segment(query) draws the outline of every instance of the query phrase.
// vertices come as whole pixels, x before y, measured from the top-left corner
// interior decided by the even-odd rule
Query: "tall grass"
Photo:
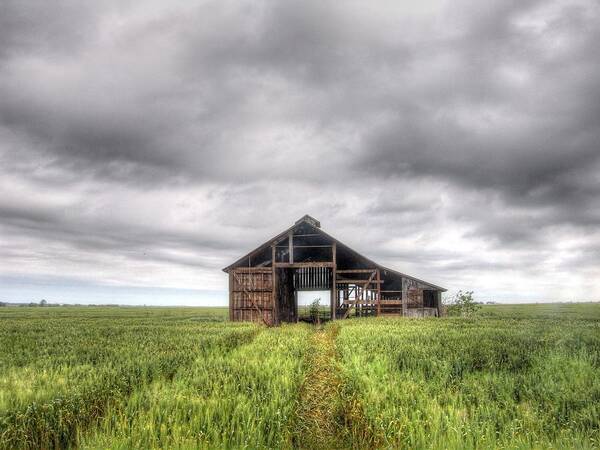
[[[0,449],[80,447],[89,449],[170,448],[437,448],[599,448],[600,433],[600,305],[484,307],[476,317],[467,319],[354,319],[326,324],[324,332],[302,323],[269,329],[248,323],[223,323],[224,311],[191,308],[0,308]]]
[[[70,318],[62,312],[25,311],[26,317],[10,318],[3,317],[0,326],[0,448],[63,448],[77,443],[77,435],[103,418],[108,408],[129,397],[132,392],[159,379],[171,380],[179,370],[190,365],[200,356],[209,352],[225,353],[255,336],[259,329],[249,324],[208,324],[183,320],[162,320],[160,316],[128,318],[114,317],[108,312],[82,311]]]
[[[511,320],[434,320],[364,320],[347,323],[342,327],[337,343],[340,354],[346,386],[344,396],[354,405],[359,405],[361,420],[347,423],[356,444],[367,447],[440,448],[509,448],[592,447],[598,445],[600,416],[600,326],[595,322]]]
[[[237,348],[229,354],[215,351],[198,358],[193,365],[178,373],[171,383],[160,381],[145,389],[139,390],[108,414],[95,433],[83,439],[83,448],[289,448],[299,389],[305,369],[303,365],[310,331],[309,326],[285,326],[278,329],[263,330],[252,342]]]

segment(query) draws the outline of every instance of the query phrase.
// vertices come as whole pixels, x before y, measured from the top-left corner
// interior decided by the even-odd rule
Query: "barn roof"
[[[377,263],[353,249],[327,233],[320,228],[320,221],[307,214],[298,220],[293,225],[246,254],[222,270],[227,273],[233,268],[244,262],[248,258],[283,239],[287,237],[289,233],[301,225],[307,224],[325,237],[330,239],[338,245],[347,249],[355,254],[373,267],[416,281],[426,285],[436,290],[446,291],[445,288],[389,268]]]

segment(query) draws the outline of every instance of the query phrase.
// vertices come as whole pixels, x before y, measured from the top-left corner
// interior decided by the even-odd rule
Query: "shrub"
[[[450,298],[446,305],[448,315],[453,316],[472,317],[482,306],[476,302],[473,297],[473,291],[465,291],[459,290],[454,296]]]

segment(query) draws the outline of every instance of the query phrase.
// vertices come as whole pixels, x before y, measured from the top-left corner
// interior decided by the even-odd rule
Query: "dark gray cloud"
[[[204,289],[225,289],[224,278],[215,270],[308,212],[320,218],[327,230],[377,260],[451,288],[475,288],[490,296],[523,296],[513,288],[515,279],[528,280],[530,298],[562,298],[564,281],[579,275],[581,288],[600,296],[600,287],[586,280],[597,274],[600,215],[600,63],[595,47],[600,39],[600,6],[592,0],[550,1],[449,2],[432,0],[371,5],[320,1],[297,2],[80,2],[4,1],[0,6],[0,248],[3,276],[74,276],[93,282]]]
[[[41,52],[52,55],[57,54],[67,54],[81,48],[94,36],[97,31],[96,13],[103,9],[96,6],[91,9],[76,1],[61,1],[50,3],[37,0],[4,0],[0,6],[0,40],[3,44],[0,50],[0,56],[9,57],[24,53]]]

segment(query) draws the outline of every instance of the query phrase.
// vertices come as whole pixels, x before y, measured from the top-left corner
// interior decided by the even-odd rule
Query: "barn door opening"
[[[293,282],[294,269],[290,268],[276,268],[276,293],[278,316],[278,323],[287,322],[293,323],[297,321],[297,316],[294,287]]]
[[[301,290],[296,291],[297,305],[297,316],[299,321],[312,322],[320,321],[321,322],[329,320],[331,317],[331,290]]]
[[[309,321],[319,320],[320,321],[329,320],[331,315],[331,304],[332,268],[317,266],[289,267],[280,267],[276,268],[275,294],[278,323],[288,322]],[[318,305],[312,305],[318,298]]]
[[[329,320],[331,317],[331,301],[332,269],[329,267],[323,267],[316,265],[295,269],[293,282],[295,294],[296,306],[296,316],[298,321],[308,321],[312,322]]]

